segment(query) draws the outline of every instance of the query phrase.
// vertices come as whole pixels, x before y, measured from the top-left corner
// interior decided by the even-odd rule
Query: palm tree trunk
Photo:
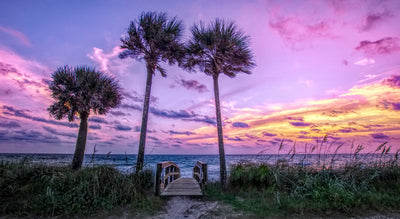
[[[80,120],[81,118],[78,135],[76,143],[76,146],[72,163],[72,168],[73,170],[77,170],[81,168],[84,157],[84,155],[86,143],[88,128],[88,119],[89,113],[80,113]]]
[[[222,123],[220,106],[219,93],[218,79],[218,75],[214,76],[213,75],[214,87],[214,91],[216,110],[217,123],[218,141],[219,150],[220,166],[220,181],[222,188],[226,188],[227,173],[226,168],[225,156],[223,138]]]
[[[136,169],[136,173],[140,173],[138,172],[143,169],[144,156],[145,148],[145,142],[146,138],[147,126],[149,107],[150,97],[151,90],[152,80],[154,69],[151,67],[147,67],[147,77],[145,95],[143,109],[142,121],[141,128],[140,138],[138,151]]]

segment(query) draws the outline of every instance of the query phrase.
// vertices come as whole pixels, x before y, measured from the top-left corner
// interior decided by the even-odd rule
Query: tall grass
[[[100,210],[107,213],[117,206],[130,205],[132,210],[144,210],[155,211],[160,208],[160,201],[151,195],[148,190],[152,187],[152,175],[150,171],[145,171],[138,175],[132,174],[130,175],[122,174],[112,167],[108,166],[100,166],[87,168],[77,171],[70,170],[70,167],[63,167],[51,166],[40,164],[31,164],[24,161],[17,163],[1,161],[0,164],[0,215],[11,215],[22,216],[26,215],[47,216],[55,216],[88,215]]]
[[[292,148],[285,158],[279,158],[272,164],[267,162],[263,163],[243,162],[237,163],[232,166],[229,178],[229,187],[228,191],[223,191],[212,185],[208,187],[207,193],[210,197],[224,200],[229,202],[240,209],[250,211],[259,216],[281,216],[287,214],[315,213],[325,215],[333,212],[351,215],[356,214],[361,214],[366,210],[385,211],[400,210],[400,167],[398,158],[399,150],[394,154],[389,154],[390,148],[386,143],[379,145],[375,153],[366,153],[362,154],[363,146],[352,146],[352,152],[349,156],[348,162],[339,166],[335,164],[337,153],[343,144],[337,145],[334,154],[327,154],[332,145],[324,139],[311,147],[305,146],[305,151],[316,152],[316,162],[311,165],[301,165],[308,156],[306,152],[299,163],[289,160],[294,158],[295,147]]]

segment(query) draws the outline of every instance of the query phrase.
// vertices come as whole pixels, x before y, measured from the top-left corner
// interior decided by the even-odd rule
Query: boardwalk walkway
[[[170,161],[159,163],[157,164],[156,181],[156,186],[155,191],[156,195],[165,196],[202,196],[205,186],[207,182],[207,164],[199,161],[196,163],[193,169],[193,178],[180,178],[180,169],[177,164]]]
[[[203,194],[199,184],[194,178],[180,178],[176,180],[167,185],[167,186],[162,193],[161,191],[161,196],[202,196]]]

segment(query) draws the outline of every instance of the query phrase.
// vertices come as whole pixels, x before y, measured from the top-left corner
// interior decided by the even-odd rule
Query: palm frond
[[[166,13],[148,12],[144,12],[139,16],[139,20],[132,21],[128,29],[127,34],[124,38],[121,38],[121,48],[124,49],[118,56],[123,59],[128,57],[139,60],[144,59],[147,63],[147,67],[152,67],[153,69],[158,66],[158,62],[161,61],[167,62],[174,65],[177,61],[181,65],[185,52],[183,44],[180,42],[183,30],[183,26],[182,21],[174,17],[169,20]],[[165,77],[167,72],[163,69],[160,73]]]
[[[191,71],[196,67],[208,75],[217,75],[222,73],[230,77],[235,77],[237,73],[243,73],[250,74],[252,69],[255,65],[251,51],[249,48],[249,37],[237,28],[234,22],[227,22],[218,18],[207,26],[202,23],[196,24],[191,28],[192,38],[186,45],[186,50],[187,54],[185,58],[185,64],[182,66]]]
[[[120,104],[122,97],[122,91],[115,78],[107,76],[103,72],[99,72],[94,69],[85,66],[73,68],[68,66],[64,66],[57,69],[52,76],[53,81],[50,83],[49,87],[52,92],[52,96],[55,101],[47,110],[58,120],[68,116],[68,121],[73,121],[76,115],[79,115],[83,113],[90,113],[91,109],[96,114],[105,114],[112,108]]]

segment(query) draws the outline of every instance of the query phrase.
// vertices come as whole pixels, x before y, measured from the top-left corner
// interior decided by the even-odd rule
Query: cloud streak
[[[39,117],[32,116],[26,113],[27,112],[26,110],[16,109],[14,107],[10,106],[2,105],[3,113],[4,114],[11,116],[28,119],[32,121],[55,125],[68,127],[72,128],[76,128],[79,126],[75,123],[63,122],[52,120],[46,119]]]
[[[182,79],[177,83],[180,85],[189,90],[194,90],[198,92],[198,93],[202,93],[207,92],[209,91],[206,86],[207,85],[202,84],[196,80],[186,80]]]
[[[365,40],[360,42],[358,46],[354,50],[360,51],[366,54],[371,55],[379,54],[382,55],[392,54],[392,53],[400,51],[400,39],[396,37],[386,37],[375,41],[371,41]]]
[[[21,32],[14,29],[4,27],[0,26],[0,31],[1,31],[17,39],[22,43],[27,46],[31,47],[32,45],[29,39],[22,33]]]

